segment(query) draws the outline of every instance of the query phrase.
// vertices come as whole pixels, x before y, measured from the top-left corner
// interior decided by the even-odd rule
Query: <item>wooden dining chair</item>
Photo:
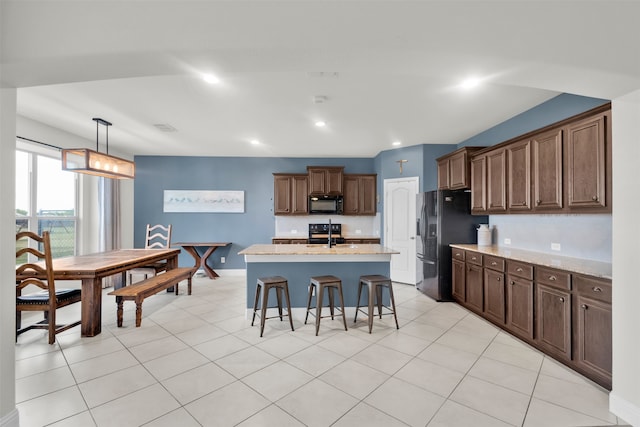
[[[153,225],[147,224],[146,229],[145,249],[169,249],[171,242],[171,235],[172,227],[170,224],[166,226],[159,224]],[[145,280],[151,275],[155,275],[161,272],[166,271],[167,267],[166,261],[162,261],[136,268],[128,271],[129,279],[129,284],[133,283],[133,275],[143,275]]]
[[[32,232],[24,231],[16,234],[16,260],[27,254],[27,261],[16,268],[16,340],[19,335],[31,329],[48,329],[48,342],[52,345],[55,341],[55,335],[80,324],[82,320],[60,325],[56,324],[56,309],[81,301],[81,289],[57,289],[55,285],[51,251],[50,236],[49,231],[44,231],[42,236]],[[22,311],[44,311],[44,320],[22,327]],[[30,286],[34,286],[42,290],[22,295],[23,291]],[[44,261],[44,265],[28,259],[30,253],[40,261]]]

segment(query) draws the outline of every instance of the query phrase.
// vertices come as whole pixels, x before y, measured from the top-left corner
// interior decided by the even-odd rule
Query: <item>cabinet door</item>
[[[563,170],[562,139],[562,129],[552,131],[536,136],[532,141],[533,147],[533,183],[534,209],[547,210],[562,209],[563,205],[563,181],[562,174]]]
[[[455,300],[461,303],[465,303],[465,288],[466,290],[465,281],[465,263],[454,259],[452,262],[452,295]]]
[[[611,387],[612,360],[612,318],[611,305],[607,303],[588,298],[578,294],[576,298],[577,311],[575,336],[576,348],[574,355],[574,361],[581,369],[586,370],[600,379],[606,387]]]
[[[500,324],[504,324],[505,320],[505,296],[504,273],[485,268],[484,271],[484,311],[485,317],[491,319]]]
[[[362,175],[359,180],[359,211],[360,215],[376,215],[376,201],[377,197],[376,188],[376,181],[377,177],[374,175]]]
[[[571,301],[569,292],[544,285],[536,283],[536,297],[535,301],[536,307],[537,328],[536,339],[541,348],[561,358],[571,360]]]
[[[506,148],[508,173],[508,205],[510,210],[514,211],[531,210],[531,197],[530,193],[531,187],[531,149],[530,140],[511,144]]]
[[[314,169],[308,168],[309,190],[309,195],[322,195],[327,194],[325,184],[325,178],[326,174],[324,169]]]
[[[343,210],[344,215],[356,215],[359,211],[359,185],[358,176],[346,175],[344,177],[344,187]]]
[[[490,212],[506,212],[506,151],[503,149],[487,154],[487,203],[488,205],[487,210]]]
[[[326,188],[327,194],[334,195],[343,195],[343,168],[329,168],[326,172]]]
[[[291,189],[292,181],[290,176],[274,176],[274,215],[291,214]]]
[[[450,184],[449,181],[449,158],[437,161],[438,185],[438,189],[449,189]]]
[[[480,266],[467,263],[466,266],[466,297],[465,299],[467,307],[481,314],[483,310],[483,300],[484,296],[483,289],[483,268]]]
[[[471,209],[472,213],[486,213],[487,208],[486,203],[486,192],[487,188],[486,175],[486,159],[485,155],[471,160]]]
[[[449,162],[449,189],[459,189],[468,188],[469,184],[467,158],[467,152],[460,152],[450,157]]]
[[[296,175],[291,178],[291,214],[303,215],[308,213],[308,177],[305,175]]]
[[[606,207],[605,181],[606,173],[606,162],[605,115],[600,115],[567,126],[567,138],[566,142],[567,162],[566,166],[568,193],[567,203],[570,208],[593,207]]]
[[[506,323],[508,330],[517,335],[528,340],[533,340],[534,336],[533,320],[534,316],[533,310],[534,304],[533,283],[532,281],[509,275],[507,277],[507,318]]]

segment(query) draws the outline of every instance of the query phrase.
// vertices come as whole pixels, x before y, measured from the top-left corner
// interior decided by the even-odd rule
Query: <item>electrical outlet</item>
[[[511,245],[511,239],[509,238],[505,238],[504,240],[504,244],[507,245]]]
[[[361,234],[361,230],[360,229],[356,229],[355,232],[357,234]]]
[[[221,257],[221,263],[225,263],[226,261],[226,257],[222,256],[224,257]]]
[[[551,250],[558,251],[562,250],[561,249],[561,244],[559,243],[551,243]]]
[[[296,229],[292,229],[291,232],[291,234],[297,234],[298,232],[298,230]]]

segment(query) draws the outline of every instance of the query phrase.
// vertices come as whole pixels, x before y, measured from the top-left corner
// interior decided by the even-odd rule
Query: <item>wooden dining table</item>
[[[101,333],[102,280],[106,277],[122,273],[122,283],[126,284],[126,271],[135,268],[167,260],[167,269],[172,269],[178,267],[178,256],[181,251],[177,248],[171,249],[122,249],[90,254],[58,258],[53,259],[54,280],[58,281],[65,280],[81,280],[82,285],[81,316],[81,336],[92,337]]]

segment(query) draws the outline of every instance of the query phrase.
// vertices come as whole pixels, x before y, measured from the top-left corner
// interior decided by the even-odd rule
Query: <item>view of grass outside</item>
[[[76,189],[75,174],[61,170],[60,159],[29,152],[16,150],[16,232],[28,230],[41,235],[43,231],[50,231],[52,255],[55,258],[74,255],[76,246],[77,233],[76,202]],[[16,260],[16,265],[21,264],[27,261],[27,256],[25,255]],[[16,241],[17,248],[26,245],[26,240]]]

